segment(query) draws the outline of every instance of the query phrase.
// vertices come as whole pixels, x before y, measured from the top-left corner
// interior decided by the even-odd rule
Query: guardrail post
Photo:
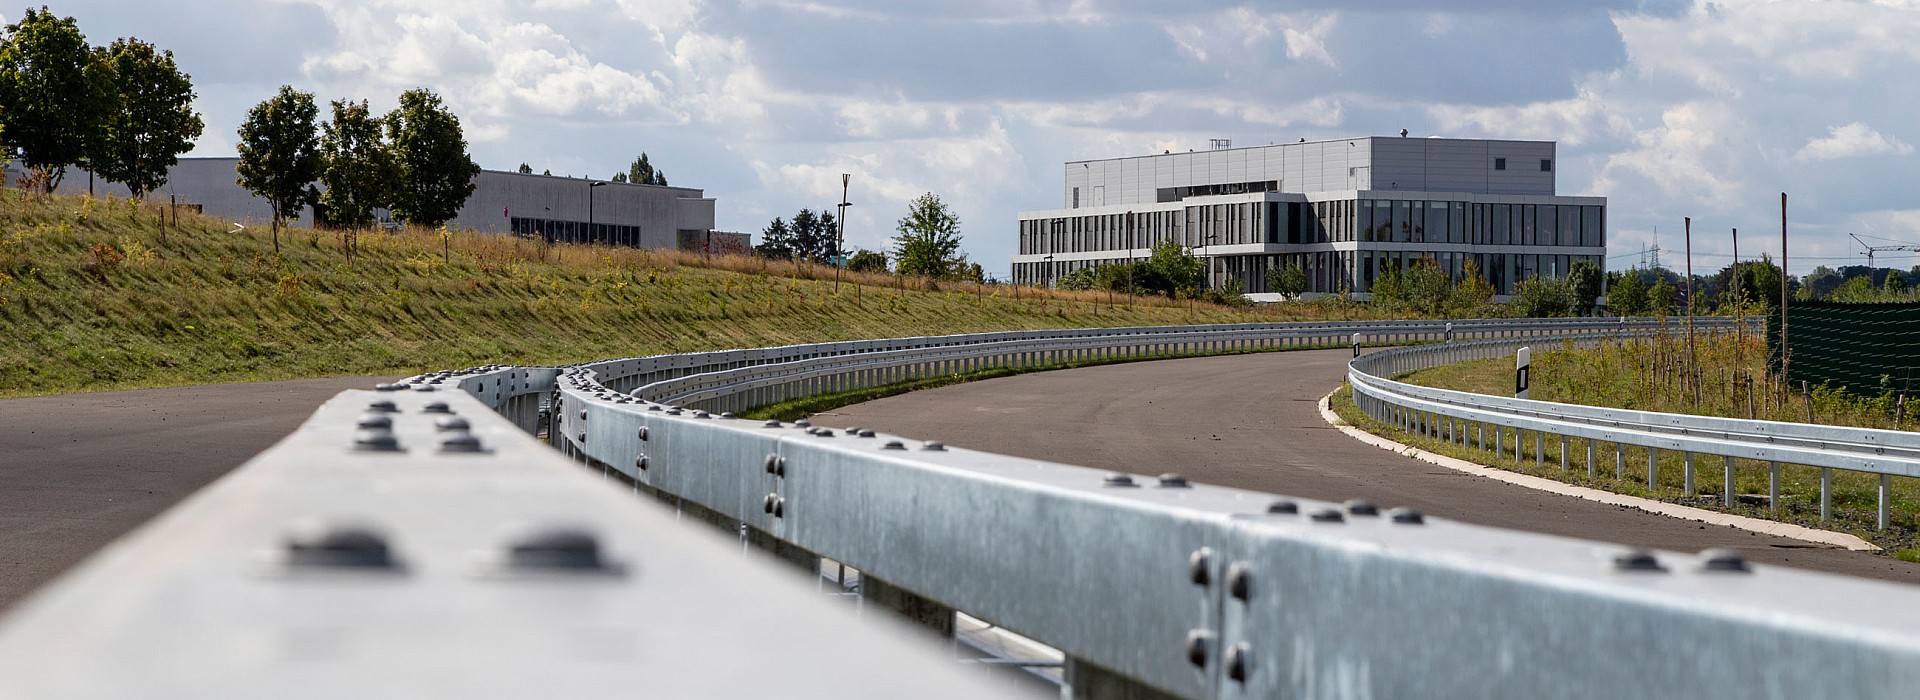
[[[1560,468],[1563,472],[1568,470],[1568,465],[1569,438],[1563,434],[1560,438],[1560,445],[1559,456]]]
[[[1545,431],[1535,431],[1536,462],[1536,466],[1544,466],[1544,461]]]
[[[1735,458],[1729,455],[1725,457],[1723,479],[1723,505],[1732,506],[1734,501],[1735,479]]]
[[[1890,480],[1891,476],[1887,474],[1880,474],[1878,486],[1877,523],[1877,530],[1884,530],[1888,528],[1889,522]]]
[[[1657,483],[1658,463],[1658,448],[1654,447],[1647,447],[1648,465],[1648,487],[1651,492],[1657,493],[1658,487]]]
[[[1683,470],[1684,492],[1686,496],[1690,498],[1696,496],[1694,455],[1691,451],[1683,453]]]
[[[1591,480],[1595,475],[1595,444],[1592,438],[1586,438],[1586,459],[1587,475]]]
[[[1625,445],[1619,442],[1615,442],[1616,462],[1616,480],[1624,479]]]
[[[1781,466],[1779,462],[1770,462],[1769,469],[1769,502],[1770,510],[1775,513],[1779,513],[1779,495],[1780,473]]]
[[[1831,493],[1831,484],[1832,468],[1820,468],[1820,520],[1825,521],[1830,517]]]

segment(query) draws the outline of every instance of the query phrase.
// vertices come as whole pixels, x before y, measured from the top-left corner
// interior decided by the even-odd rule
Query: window
[[[1076,209],[1080,207],[1080,188],[1074,187],[1071,192],[1071,207]]]
[[[1542,159],[1540,162],[1540,170],[1543,172],[1552,172],[1552,161],[1549,159]]]
[[[1494,158],[1494,170],[1506,170],[1506,158]]]

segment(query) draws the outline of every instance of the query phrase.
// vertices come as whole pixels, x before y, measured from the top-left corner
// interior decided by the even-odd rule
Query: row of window
[[[543,238],[549,242],[590,243],[637,247],[641,245],[641,228],[636,226],[602,223],[589,224],[585,222],[514,217],[508,221],[512,233],[530,237]]]
[[[1503,157],[1494,158],[1494,170],[1501,171],[1507,170],[1507,159]],[[1539,164],[1539,168],[1541,172],[1552,172],[1552,159],[1540,159]]]
[[[1514,204],[1443,201],[1364,199],[1305,203],[1261,202],[1188,206],[1176,211],[1081,216],[1020,221],[1020,254],[1039,254],[1149,248],[1165,239],[1192,248],[1222,245],[1272,243],[1388,242],[1547,246],[1605,246],[1605,210],[1603,206]]]
[[[1297,264],[1307,273],[1309,293],[1367,292],[1389,269],[1408,270],[1424,258],[1431,258],[1455,282],[1462,278],[1470,261],[1497,294],[1509,295],[1520,281],[1536,277],[1547,279],[1564,277],[1573,262],[1583,259],[1601,266],[1602,258],[1595,256],[1495,253],[1467,253],[1446,251],[1325,251],[1268,255],[1241,255],[1202,259],[1207,268],[1206,283],[1210,288],[1225,285],[1228,280],[1238,280],[1249,293],[1267,292],[1266,270]],[[1100,260],[1070,260],[1014,264],[1014,283],[1047,286],[1069,272],[1128,261],[1119,258]]]

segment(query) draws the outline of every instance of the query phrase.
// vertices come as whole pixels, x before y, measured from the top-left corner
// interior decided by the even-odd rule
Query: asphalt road
[[[1348,351],[1334,350],[1258,354],[1111,365],[1015,376],[915,392],[839,409],[813,418],[816,424],[843,427],[853,425],[980,450],[1140,474],[1183,473],[1195,481],[1331,501],[1365,498],[1385,507],[1408,505],[1429,514],[1466,522],[1677,551],[1696,551],[1711,547],[1736,547],[1753,561],[1920,584],[1920,566],[1886,557],[1681,520],[1529,489],[1457,472],[1362,444],[1323,422],[1316,401],[1343,380]]]
[[[266,449],[296,428],[324,401],[346,388],[368,388],[389,378],[344,377],[338,378],[204,386],[0,400],[0,500],[0,611],[109,543]]]

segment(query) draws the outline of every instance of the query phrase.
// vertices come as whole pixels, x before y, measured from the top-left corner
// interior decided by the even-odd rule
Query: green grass
[[[1340,417],[1373,433],[1461,459],[1584,486],[1709,509],[1855,534],[1893,553],[1920,547],[1920,478],[1892,478],[1889,529],[1876,531],[1878,475],[1834,470],[1831,520],[1819,520],[1819,468],[1782,465],[1780,510],[1776,513],[1767,503],[1769,464],[1762,461],[1735,459],[1735,505],[1721,506],[1723,457],[1696,455],[1694,495],[1685,492],[1683,454],[1660,450],[1656,484],[1649,488],[1647,450],[1626,447],[1624,475],[1617,477],[1613,444],[1597,442],[1594,476],[1587,476],[1585,440],[1570,439],[1567,471],[1559,469],[1559,438],[1548,436],[1544,466],[1535,462],[1533,433],[1524,435],[1525,459],[1515,460],[1510,443],[1497,461],[1491,451],[1414,436],[1368,418],[1352,405],[1350,388],[1343,388],[1333,403]],[[1771,390],[1764,379],[1764,345],[1756,338],[1701,333],[1694,348],[1701,380],[1689,382],[1681,369],[1687,352],[1684,337],[1611,343],[1595,349],[1544,349],[1534,354],[1530,379],[1531,399],[1654,411],[1798,421],[1806,420],[1808,399]],[[1453,363],[1399,378],[1414,384],[1494,395],[1512,395],[1512,358]],[[1865,399],[1817,390],[1810,399],[1820,422],[1889,428],[1913,425],[1911,406],[1907,420],[1898,421],[1883,398]],[[1750,405],[1744,377],[1756,377]]]
[[[268,231],[258,227],[232,234],[226,222],[183,214],[176,225],[159,225],[160,210],[119,201],[74,197],[43,197],[0,187],[0,396],[357,374],[396,374],[491,363],[549,365],[610,357],[866,338],[1028,329],[1378,318],[1362,306],[1310,302],[1247,310],[1148,298],[1112,300],[1102,293],[1070,293],[873,274],[850,275],[836,286],[833,268],[737,257],[704,258],[679,252],[562,245],[551,247],[499,235],[418,231],[360,233],[355,257],[348,259],[341,232],[305,229],[282,230],[277,253]]]

